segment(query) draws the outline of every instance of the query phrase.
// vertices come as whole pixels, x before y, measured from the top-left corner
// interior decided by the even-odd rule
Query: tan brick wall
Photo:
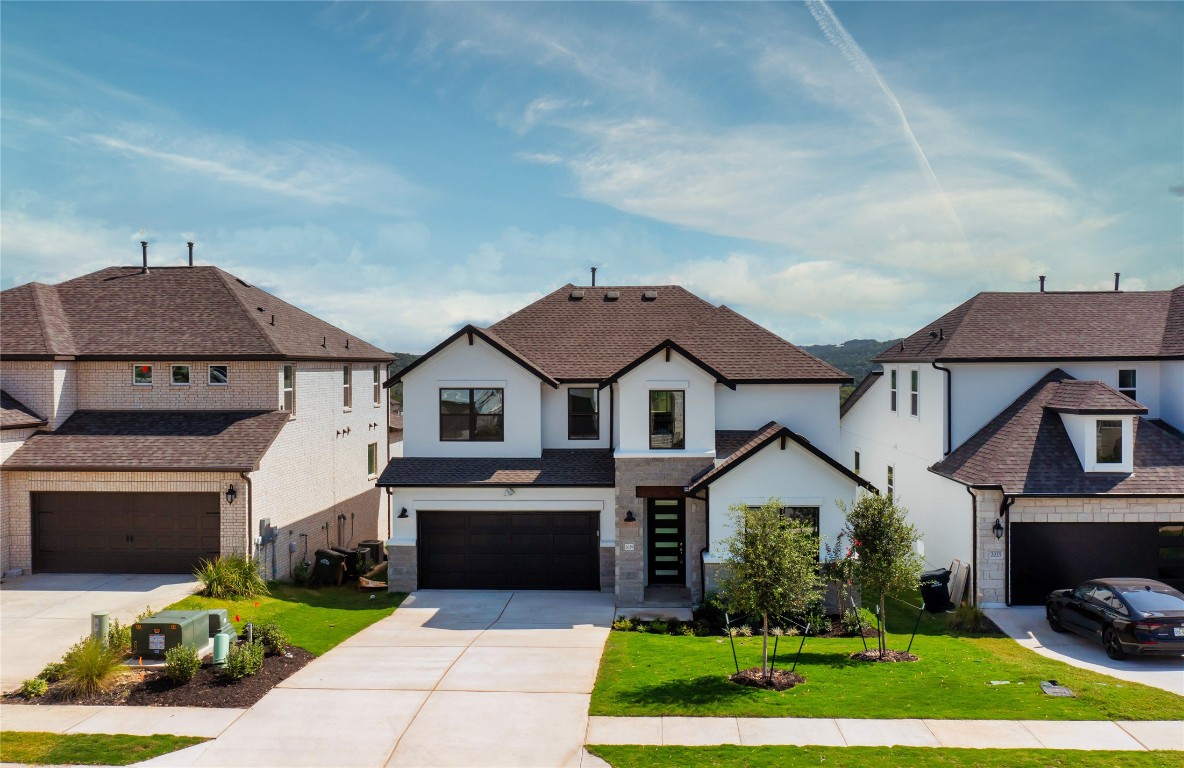
[[[1184,498],[1114,498],[1102,496],[1083,498],[1056,497],[1048,498],[1017,498],[1009,510],[1008,517],[1012,523],[1070,522],[1091,523],[1127,523],[1184,522]],[[978,512],[976,518],[977,548],[977,595],[979,602],[1000,604],[1005,603],[1007,532],[1001,541],[995,538],[992,528],[998,515],[1002,494],[997,491],[976,491]],[[991,551],[1004,553],[1002,557],[990,558]]]
[[[280,362],[274,361],[199,361],[178,359],[169,361],[143,361],[154,366],[152,386],[134,385],[131,380],[135,361],[96,362],[77,362],[78,380],[78,408],[85,410],[124,410],[137,409],[174,410],[275,410],[281,406]],[[208,384],[208,367],[212,364],[225,364],[228,369],[228,384],[224,386]],[[171,385],[171,365],[189,365],[191,384],[183,386]]]
[[[49,422],[50,428],[56,428],[76,410],[76,364],[68,361],[3,361],[0,365],[0,387]]]

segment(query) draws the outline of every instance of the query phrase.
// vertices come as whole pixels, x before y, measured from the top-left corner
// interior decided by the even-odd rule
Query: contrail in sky
[[[843,55],[856,70],[870,75],[886,97],[896,113],[902,129],[912,148],[922,172],[940,193],[944,207],[955,225],[968,251],[970,247],[959,217],[950,199],[932,168],[910,125],[906,115],[899,101],[880,75],[874,64],[838,19],[824,0],[805,0],[806,5],[825,36]]]

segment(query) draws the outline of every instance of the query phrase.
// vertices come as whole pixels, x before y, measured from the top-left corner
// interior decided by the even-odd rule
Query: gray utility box
[[[186,645],[199,652],[208,641],[210,622],[207,610],[197,611],[164,611],[132,625],[131,640],[132,656],[162,658],[166,650],[181,645]]]
[[[237,637],[237,632],[229,619],[227,609],[212,609],[208,611],[209,623],[209,638],[213,638],[216,634],[228,634],[233,642]]]

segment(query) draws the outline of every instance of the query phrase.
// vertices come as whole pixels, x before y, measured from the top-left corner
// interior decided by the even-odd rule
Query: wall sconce
[[[636,518],[632,510],[628,510],[625,517],[623,522],[628,523],[633,523],[637,522]]]
[[[396,517],[399,519],[406,519],[409,517],[408,510],[404,506]]]
[[[1001,539],[1004,533],[1004,529],[1000,518],[997,518],[992,528],[992,530],[996,539]]]
[[[225,498],[228,505],[232,505],[237,497],[237,491],[232,483],[225,492]]]

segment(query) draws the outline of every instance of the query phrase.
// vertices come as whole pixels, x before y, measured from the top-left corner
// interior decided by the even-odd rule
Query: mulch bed
[[[289,656],[265,656],[260,673],[233,682],[207,660],[190,682],[178,685],[168,679],[163,671],[131,669],[124,673],[107,692],[91,697],[79,699],[70,697],[62,682],[51,684],[46,695],[29,701],[14,693],[4,696],[4,704],[52,705],[63,704],[227,708],[246,708],[258,702],[268,691],[316,658],[313,653],[292,645],[288,650]]]
[[[806,681],[799,673],[774,668],[771,683],[766,683],[761,667],[753,667],[729,676],[729,681],[746,686],[783,691],[793,687]]]
[[[882,657],[879,650],[870,650],[857,652],[850,655],[851,659],[859,661],[886,662],[884,663],[897,662],[911,662],[918,661],[919,657],[907,652],[887,649]]]

